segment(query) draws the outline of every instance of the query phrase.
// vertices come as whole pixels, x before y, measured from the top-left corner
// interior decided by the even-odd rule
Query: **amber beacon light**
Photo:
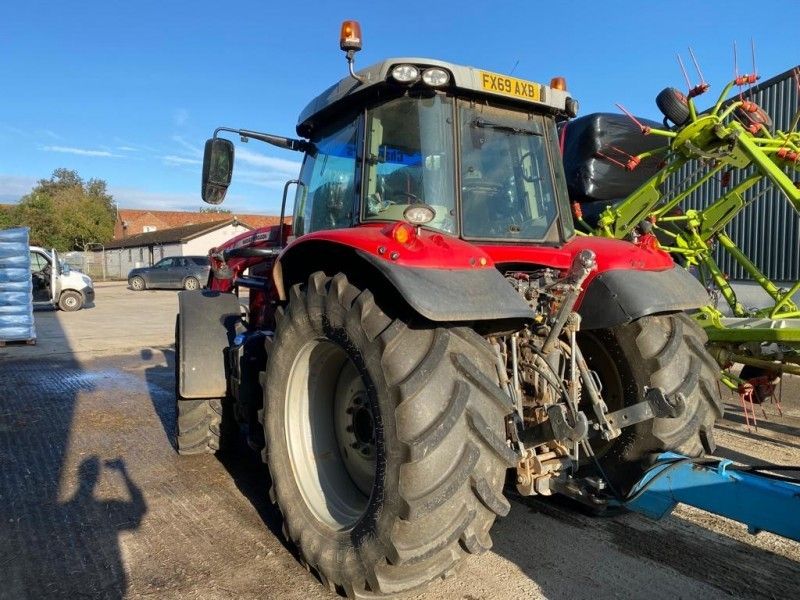
[[[566,78],[558,76],[560,77],[554,77],[551,79],[550,86],[551,88],[560,90],[565,91],[567,90]]]
[[[352,51],[356,52],[361,50],[362,46],[362,37],[360,25],[356,20],[347,20],[342,23],[340,37],[340,48],[344,51]]]

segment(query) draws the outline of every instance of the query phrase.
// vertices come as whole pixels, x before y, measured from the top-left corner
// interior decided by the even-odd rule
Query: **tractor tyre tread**
[[[722,417],[723,409],[718,379],[719,367],[704,347],[707,337],[704,331],[685,313],[644,316],[630,323],[600,332],[602,340],[612,351],[623,375],[626,402],[641,402],[645,387],[661,387],[667,397],[682,394],[686,407],[682,415],[675,418],[655,418],[624,429],[622,435],[613,442],[609,452],[601,459],[606,473],[624,494],[636,483],[662,452],[670,451],[693,457],[698,457],[715,450],[713,431],[715,421]]]
[[[214,453],[220,449],[220,426],[222,419],[222,402],[218,399],[178,399],[177,404],[177,417],[176,446],[179,454],[184,455]]]
[[[315,272],[305,285],[295,285],[290,292],[290,303],[278,318],[274,341],[269,342],[263,418],[273,485],[270,495],[283,515],[287,538],[298,547],[301,559],[326,584],[355,598],[374,598],[407,592],[448,574],[467,553],[480,553],[491,547],[489,530],[497,515],[506,515],[510,507],[502,492],[506,470],[515,463],[516,455],[502,442],[504,418],[513,408],[499,387],[493,351],[484,339],[467,329],[428,323],[411,323],[388,317],[370,291],[357,289],[341,273],[331,277]],[[372,348],[363,354],[365,368],[377,388],[386,443],[383,473],[379,473],[367,512],[348,535],[338,536],[320,531],[288,470],[282,422],[283,413],[275,408],[286,389],[279,378],[291,356],[279,357],[285,338],[312,335],[315,325],[319,332],[335,329]],[[489,393],[474,382],[477,373],[485,386],[495,376],[494,389]],[[365,522],[368,534],[355,534]],[[372,513],[375,496],[380,497],[376,511]],[[465,369],[474,373],[472,378],[462,375]]]
[[[239,431],[232,412],[232,407],[229,401],[218,398],[202,399],[186,399],[180,396],[180,317],[176,314],[175,331],[175,416],[176,420],[175,435],[175,447],[179,455],[213,454],[232,445]]]

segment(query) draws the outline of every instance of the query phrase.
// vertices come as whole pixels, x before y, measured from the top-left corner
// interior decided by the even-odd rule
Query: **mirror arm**
[[[218,137],[219,132],[224,131],[234,133],[238,135],[245,141],[250,138],[270,144],[281,148],[295,151],[304,152],[310,149],[312,145],[308,142],[303,140],[290,138],[248,130],[220,127],[214,130],[214,138]]]

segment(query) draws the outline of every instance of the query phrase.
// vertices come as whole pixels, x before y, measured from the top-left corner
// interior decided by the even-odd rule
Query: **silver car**
[[[180,288],[188,290],[204,288],[208,280],[210,265],[208,257],[204,256],[175,256],[164,258],[151,267],[136,268],[131,270],[128,275],[128,282],[131,289],[138,291],[150,288]]]

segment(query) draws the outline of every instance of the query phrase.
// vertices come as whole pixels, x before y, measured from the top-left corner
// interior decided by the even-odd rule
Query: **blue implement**
[[[724,459],[715,464],[700,464],[675,453],[663,453],[657,462],[633,488],[629,500],[624,503],[625,507],[657,519],[669,514],[679,502],[746,524],[750,532],[768,531],[796,541],[800,541],[800,485],[732,468],[733,462]]]

